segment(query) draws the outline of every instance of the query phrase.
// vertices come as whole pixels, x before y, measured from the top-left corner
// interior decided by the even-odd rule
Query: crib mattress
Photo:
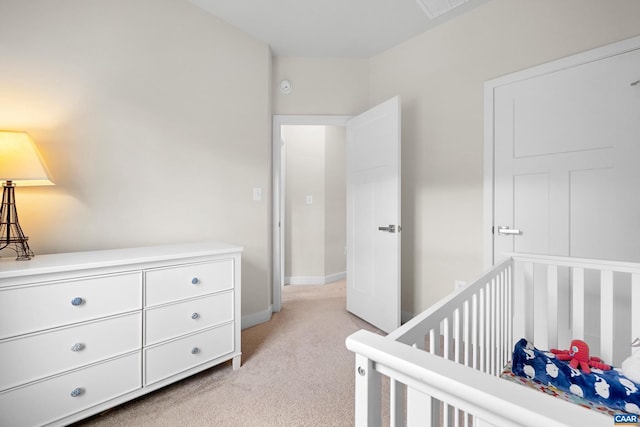
[[[553,397],[559,398],[571,403],[577,404],[585,408],[599,412],[608,415],[612,416],[615,414],[623,414],[627,412],[612,409],[606,406],[592,402],[576,395],[561,390],[552,385],[546,385],[537,380],[526,377],[521,377],[513,373],[511,362],[508,362],[501,374],[500,377],[506,380],[517,383],[544,393]]]
[[[514,346],[513,359],[504,370],[501,377],[530,387],[545,393],[572,403],[578,404],[586,408],[610,415],[631,413],[640,414],[640,384],[634,383],[623,375],[617,368],[607,371],[592,368],[592,374],[586,374],[577,369],[571,368],[567,362],[561,362],[550,351],[537,349],[523,338]]]

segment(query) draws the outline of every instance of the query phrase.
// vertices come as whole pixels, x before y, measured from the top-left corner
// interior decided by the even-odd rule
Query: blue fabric
[[[560,390],[568,392],[613,409],[640,414],[640,386],[623,375],[615,368],[608,371],[604,371],[591,367],[591,374],[586,374],[580,370],[571,368],[568,362],[557,359],[553,353],[537,349],[523,338],[515,345],[512,364],[512,370],[514,374],[537,381],[545,385],[553,386]]]

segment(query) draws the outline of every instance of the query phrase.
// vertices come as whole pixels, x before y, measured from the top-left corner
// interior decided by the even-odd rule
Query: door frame
[[[272,234],[272,287],[272,312],[279,312],[282,308],[282,288],[284,284],[285,272],[285,231],[286,227],[284,214],[285,192],[285,152],[282,148],[282,141],[281,126],[292,125],[325,126],[346,126],[348,120],[354,116],[346,115],[273,115],[272,126]]]
[[[484,144],[483,203],[483,269],[490,268],[494,263],[494,236],[493,232],[494,220],[494,181],[495,177],[494,160],[494,91],[499,87],[532,78],[586,64],[635,50],[640,49],[640,35],[618,42],[596,48],[510,74],[485,82],[484,87]]]

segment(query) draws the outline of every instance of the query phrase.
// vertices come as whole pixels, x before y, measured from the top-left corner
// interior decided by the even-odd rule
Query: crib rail
[[[481,371],[497,375],[508,360],[509,352],[504,350],[512,347],[512,260],[504,261],[476,280],[472,286],[468,286],[450,295],[389,334],[388,338],[416,347]]]
[[[407,407],[406,419],[390,419],[390,425],[427,426],[469,425],[478,426],[526,426],[535,427],[544,426],[609,427],[613,424],[611,418],[545,395],[514,383],[508,382],[435,355],[361,329],[347,338],[347,347],[356,354],[356,427],[382,425],[380,384],[382,375],[393,379],[407,388]],[[456,425],[453,418],[445,418],[441,412],[438,417],[432,417],[439,402],[445,402],[468,416],[458,418]]]
[[[468,286],[448,296],[384,338],[359,331],[347,339],[347,347],[356,354],[356,426],[378,425],[381,421],[381,377],[389,377],[388,410],[384,417],[391,426],[417,425],[438,426],[478,426],[485,421],[495,425],[612,425],[610,418],[497,378],[510,358],[514,343],[524,336],[540,348],[567,348],[571,339],[582,339],[590,343],[593,354],[617,365],[630,354],[632,337],[640,337],[640,315],[630,307],[640,307],[640,264],[533,255],[514,254]],[[547,410],[548,405],[558,406],[558,412]],[[544,407],[544,416],[534,409]]]

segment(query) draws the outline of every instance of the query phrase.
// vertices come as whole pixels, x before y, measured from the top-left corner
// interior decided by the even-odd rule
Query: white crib
[[[630,354],[632,338],[640,335],[640,264],[533,255],[514,254],[473,283],[447,297],[385,337],[363,330],[350,335],[346,341],[347,348],[355,353],[356,381],[356,426],[430,426],[514,426],[613,426],[613,418],[497,377],[511,356],[515,342],[524,337],[540,349],[568,348],[571,339],[583,339],[590,344],[591,353],[616,366]]]

